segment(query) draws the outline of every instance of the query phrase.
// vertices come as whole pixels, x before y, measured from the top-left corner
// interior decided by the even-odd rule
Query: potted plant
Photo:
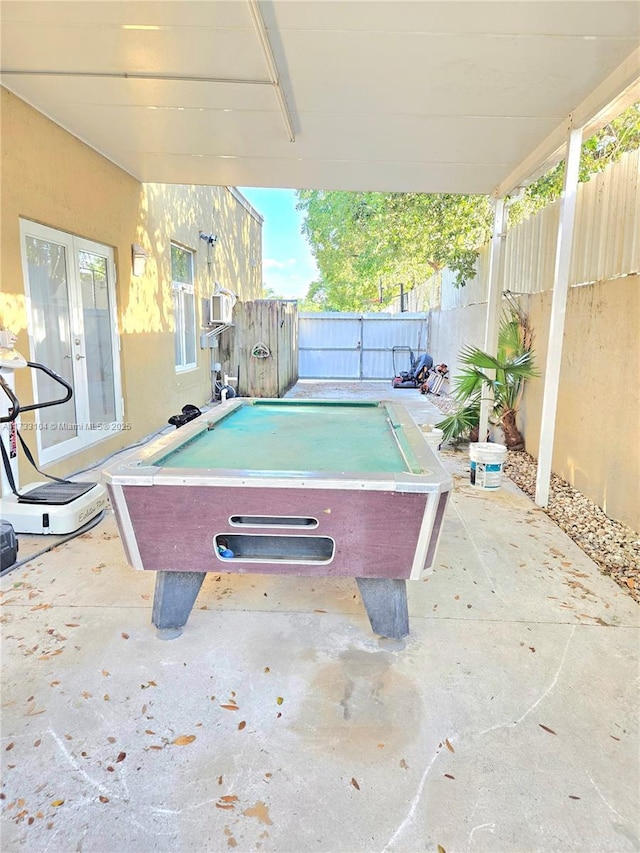
[[[469,435],[471,441],[477,441],[481,401],[484,389],[491,389],[493,398],[490,421],[500,426],[504,435],[504,442],[508,450],[524,450],[524,440],[516,424],[516,417],[521,401],[526,381],[538,375],[534,362],[532,346],[532,335],[526,317],[517,308],[512,308],[501,320],[497,355],[493,356],[476,347],[468,346],[461,351],[459,358],[465,368],[454,380],[452,395],[460,404],[460,408],[440,421],[436,426],[443,430],[443,440],[447,441]]]

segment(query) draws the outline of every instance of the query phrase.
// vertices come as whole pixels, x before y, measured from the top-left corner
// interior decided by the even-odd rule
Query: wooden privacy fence
[[[238,370],[238,389],[241,396],[266,397],[282,397],[298,380],[298,312],[296,300],[265,300],[238,302],[234,308],[234,346],[231,361],[234,371]]]

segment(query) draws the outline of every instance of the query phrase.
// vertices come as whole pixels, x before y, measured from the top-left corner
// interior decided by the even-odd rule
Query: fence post
[[[553,291],[543,397],[536,483],[535,504],[544,507],[548,505],[561,362],[564,329],[575,216],[580,157],[582,141],[582,128],[573,128],[570,117],[567,139],[563,188],[556,248]]]
[[[485,351],[489,354],[495,356],[497,351],[498,331],[498,316],[501,288],[501,263],[505,238],[506,214],[506,206],[504,197],[498,197],[495,201],[493,232],[489,258],[488,281],[488,297],[485,333]],[[489,413],[493,400],[493,394],[491,389],[483,388],[480,412],[478,441],[484,441],[488,429]],[[486,371],[491,377],[494,371]]]

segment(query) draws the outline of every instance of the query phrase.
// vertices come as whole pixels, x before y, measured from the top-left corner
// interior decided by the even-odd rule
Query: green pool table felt
[[[325,472],[390,473],[409,470],[417,473],[420,469],[408,446],[403,446],[404,457],[400,450],[386,409],[375,404],[363,406],[309,404],[301,405],[273,404],[243,405],[220,420],[211,423],[211,427],[154,463],[163,467],[293,472],[314,471]]]

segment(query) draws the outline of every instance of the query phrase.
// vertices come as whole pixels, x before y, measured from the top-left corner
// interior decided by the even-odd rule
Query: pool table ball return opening
[[[222,572],[355,577],[374,633],[398,639],[409,634],[406,579],[421,579],[432,570],[452,481],[404,406],[390,403],[235,398],[110,465],[104,473],[127,558],[133,568],[157,571],[152,620],[162,638],[178,636],[187,621],[207,572]]]

